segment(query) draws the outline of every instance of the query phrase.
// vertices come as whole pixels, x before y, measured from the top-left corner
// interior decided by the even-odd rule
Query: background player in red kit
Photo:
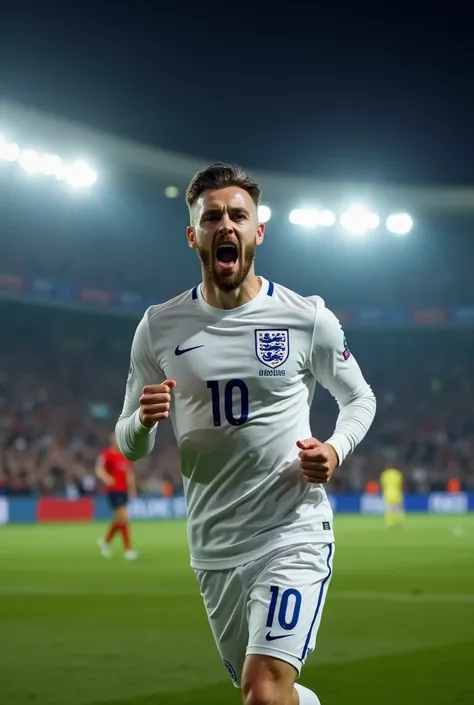
[[[123,456],[118,447],[114,433],[110,439],[111,443],[110,447],[102,451],[97,460],[96,467],[96,476],[104,483],[113,515],[112,522],[105,537],[99,539],[98,544],[103,556],[107,558],[111,558],[110,543],[117,532],[121,534],[125,552],[124,555],[127,560],[134,560],[139,556],[131,547],[130,529],[127,506],[129,497],[136,497],[136,488],[133,464]]]

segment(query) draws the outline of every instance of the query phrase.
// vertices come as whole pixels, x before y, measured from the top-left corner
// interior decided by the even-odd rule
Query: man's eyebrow
[[[208,208],[204,209],[201,215],[201,218],[207,215],[215,213],[221,213],[224,209],[223,207],[215,206],[209,206]],[[249,214],[248,209],[243,206],[237,205],[239,206],[229,206],[228,211],[232,213],[242,213]]]

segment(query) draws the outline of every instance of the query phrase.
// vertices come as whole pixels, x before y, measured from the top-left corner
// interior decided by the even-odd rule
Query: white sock
[[[314,692],[303,686],[299,684],[295,683],[294,686],[298,694],[299,698],[299,705],[321,705],[320,701]]]

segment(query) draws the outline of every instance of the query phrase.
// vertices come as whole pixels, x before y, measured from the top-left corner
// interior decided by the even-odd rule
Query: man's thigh
[[[309,544],[287,547],[270,555],[253,581],[247,605],[247,613],[249,636],[246,653],[269,655],[293,665],[299,674],[308,655],[314,650],[328,587],[332,573],[332,563],[334,552],[334,544]]]
[[[218,650],[224,664],[235,686],[240,687],[241,676],[248,642],[247,604],[248,598],[248,593],[242,583],[239,568],[221,571],[195,570],[212,633]]]

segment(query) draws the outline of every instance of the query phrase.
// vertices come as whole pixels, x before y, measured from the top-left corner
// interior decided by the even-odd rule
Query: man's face
[[[257,208],[248,192],[238,187],[227,187],[222,189],[205,191],[191,209],[192,226],[187,229],[188,241],[191,247],[197,250],[204,270],[215,286],[224,291],[231,291],[239,287],[244,282],[253,266],[256,247],[262,242],[264,234],[264,225],[258,223]]]

